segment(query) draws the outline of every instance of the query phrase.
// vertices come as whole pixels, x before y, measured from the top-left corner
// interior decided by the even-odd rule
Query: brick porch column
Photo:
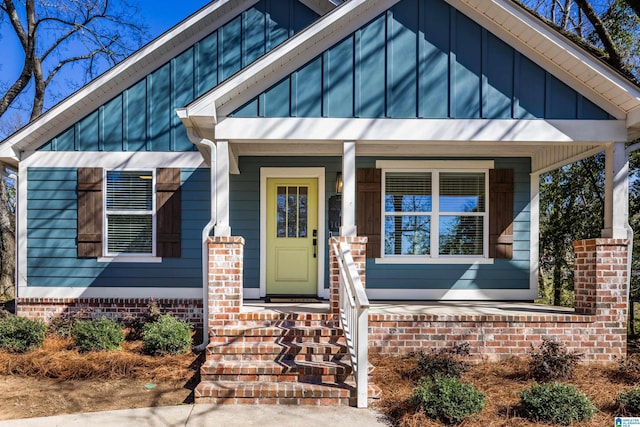
[[[227,321],[233,319],[241,311],[243,296],[242,292],[243,282],[243,255],[245,240],[238,236],[215,236],[209,237],[208,250],[208,324],[210,328],[223,325]]]
[[[628,239],[597,238],[573,242],[575,257],[574,276],[575,310],[577,314],[596,316],[595,322],[599,330],[600,339],[597,345],[603,348],[603,352],[611,356],[626,356],[627,322],[627,287]]]
[[[366,246],[368,238],[364,236],[358,236],[350,237],[338,236],[329,238],[330,268],[330,312],[335,315],[339,314],[339,272],[338,263],[332,245],[335,243],[345,242],[350,245],[352,257],[359,273],[362,284],[366,287]]]

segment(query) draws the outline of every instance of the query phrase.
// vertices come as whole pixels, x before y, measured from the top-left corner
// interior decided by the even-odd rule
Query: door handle
[[[314,229],[312,233],[313,237],[312,243],[313,245],[313,257],[316,258],[317,258],[317,230]]]

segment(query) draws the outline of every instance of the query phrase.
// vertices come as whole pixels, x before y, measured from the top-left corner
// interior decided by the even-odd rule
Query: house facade
[[[350,0],[338,5],[328,1],[217,0],[187,19],[1,143],[0,159],[18,171],[17,300],[19,313],[44,318],[90,306],[105,312],[142,312],[150,299],[200,325],[207,316],[208,241],[211,236],[244,238],[240,270],[244,300],[275,296],[330,297],[330,237],[366,237],[366,290],[371,300],[531,301],[537,297],[538,253],[538,177],[545,172],[605,150],[607,181],[603,238],[627,239],[627,161],[624,143],[640,136],[640,88],[508,0]]]

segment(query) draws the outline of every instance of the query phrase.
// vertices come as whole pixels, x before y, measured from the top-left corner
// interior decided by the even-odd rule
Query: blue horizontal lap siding
[[[415,118],[560,119],[612,119],[608,114],[492,34],[442,0],[402,0],[387,11],[359,29],[233,113],[237,117],[312,117]]]
[[[42,146],[39,150],[48,151],[190,151],[196,150],[187,137],[185,129],[175,113],[176,108],[184,107],[196,98],[262,56],[317,19],[317,15],[297,0],[261,0],[255,5],[210,34],[111,100],[106,100],[105,104]],[[276,114],[284,114],[276,109]]]
[[[209,217],[210,202],[209,169],[183,169],[181,173],[182,187],[182,250],[180,258],[166,258],[160,263],[104,263],[88,258],[77,258],[77,172],[75,168],[28,168],[27,220],[27,286],[132,287],[173,287],[198,288],[202,286],[201,263],[201,232]]]

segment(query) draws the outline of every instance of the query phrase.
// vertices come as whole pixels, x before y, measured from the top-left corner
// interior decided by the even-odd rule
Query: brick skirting
[[[140,317],[146,314],[151,301],[155,302],[161,313],[169,313],[192,324],[196,330],[202,328],[202,318],[203,312],[201,299],[172,299],[162,298],[158,299],[138,298],[18,298],[16,306],[17,314],[32,319],[38,319],[48,322],[55,317],[78,314],[84,311],[90,311],[92,316],[101,315],[115,319],[131,316]]]
[[[541,343],[543,337],[556,339],[566,345],[568,349],[584,354],[584,361],[609,361],[626,356],[626,329],[616,322],[607,322],[590,315],[555,315],[511,316],[489,315],[462,315],[456,316],[420,315],[369,314],[369,348],[371,354],[405,354],[422,350],[428,353],[431,349],[448,348],[457,343],[468,343],[473,361],[500,360],[515,356],[522,356]]]
[[[369,347],[371,353],[404,354],[411,352],[445,347],[464,342],[469,343],[472,356],[479,360],[497,360],[523,355],[541,343],[543,337],[554,338],[566,345],[568,349],[582,353],[585,361],[610,361],[627,355],[627,239],[598,238],[574,242],[575,259],[574,270],[575,314],[507,315],[415,315],[373,314],[369,315]]]

